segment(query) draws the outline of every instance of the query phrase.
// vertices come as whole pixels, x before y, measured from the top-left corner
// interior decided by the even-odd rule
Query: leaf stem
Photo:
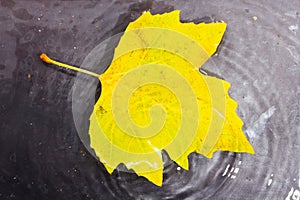
[[[53,60],[46,55],[47,54],[42,53],[40,56],[40,59],[45,62],[47,63],[56,65],[62,67],[74,70],[75,71],[81,72],[95,77],[99,78],[100,75],[93,72],[91,72],[87,70],[76,67],[66,64]]]

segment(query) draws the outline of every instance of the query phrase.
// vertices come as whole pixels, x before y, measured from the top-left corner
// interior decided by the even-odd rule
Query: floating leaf
[[[115,51],[113,61],[105,73],[99,76],[102,85],[102,92],[90,117],[90,127],[89,131],[91,146],[110,174],[120,163],[124,163],[128,169],[133,169],[139,176],[143,176],[158,186],[162,186],[163,162],[161,152],[163,148],[175,162],[188,171],[188,155],[194,151],[210,158],[216,150],[253,153],[255,152],[242,131],[243,123],[235,112],[237,103],[228,96],[229,83],[225,81],[199,73],[199,68],[216,50],[222,38],[227,25],[223,22],[206,24],[181,23],[179,17],[179,10],[160,15],[153,15],[149,12],[145,12],[140,18],[129,24]],[[61,64],[42,55],[41,57],[44,61],[66,67]],[[97,74],[89,72],[92,76],[98,76]],[[74,69],[85,73],[82,69]]]

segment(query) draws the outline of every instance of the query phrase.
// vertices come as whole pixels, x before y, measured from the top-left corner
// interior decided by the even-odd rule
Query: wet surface
[[[299,156],[300,144],[299,110],[300,88],[300,52],[299,47],[300,5],[299,0],[287,3],[245,1],[238,3],[223,1],[206,2],[202,1],[142,1],[138,2],[128,1],[34,1],[0,0],[0,85],[0,115],[1,123],[0,146],[0,199],[185,199],[300,199],[300,160]],[[72,100],[75,90],[73,86],[77,80],[76,73],[42,63],[38,57],[40,53],[45,52],[54,58],[80,67],[86,57],[95,47],[106,39],[125,30],[126,26],[144,11],[149,10],[153,13],[162,13],[175,9],[182,10],[181,17],[182,21],[206,22],[223,20],[229,25],[217,54],[211,59],[216,65],[205,64],[204,71],[233,83],[229,94],[239,103],[238,112],[245,123],[244,129],[256,151],[256,155],[238,154],[218,151],[211,160],[196,154],[190,155],[190,171],[177,170],[176,164],[169,164],[165,171],[163,187],[159,188],[134,174],[116,171],[110,176],[103,166],[89,152],[81,141],[75,126],[72,111]]]

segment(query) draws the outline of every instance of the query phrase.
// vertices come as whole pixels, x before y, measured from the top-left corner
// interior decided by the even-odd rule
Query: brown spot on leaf
[[[107,111],[101,106],[99,106],[99,111],[101,114],[105,114]]]

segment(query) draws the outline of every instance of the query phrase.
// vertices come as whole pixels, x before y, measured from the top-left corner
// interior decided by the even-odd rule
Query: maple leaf
[[[127,168],[135,171],[139,176],[143,176],[160,187],[163,181],[163,163],[161,151],[165,149],[171,159],[188,171],[188,155],[193,152],[199,153],[211,158],[214,152],[220,150],[225,151],[255,153],[242,130],[243,123],[235,111],[237,103],[229,97],[228,90],[230,86],[228,82],[212,77],[203,75],[199,71],[200,66],[215,52],[222,38],[227,25],[223,22],[205,24],[181,23],[179,17],[179,10],[159,15],[153,15],[149,12],[145,12],[135,21],[130,23],[115,50],[113,61],[105,73],[100,76],[91,72],[87,73],[100,78],[102,86],[102,92],[90,117],[90,144],[94,151],[109,173],[113,172],[120,163],[124,163]],[[42,54],[41,57],[44,61],[86,73],[86,71],[54,61]]]

